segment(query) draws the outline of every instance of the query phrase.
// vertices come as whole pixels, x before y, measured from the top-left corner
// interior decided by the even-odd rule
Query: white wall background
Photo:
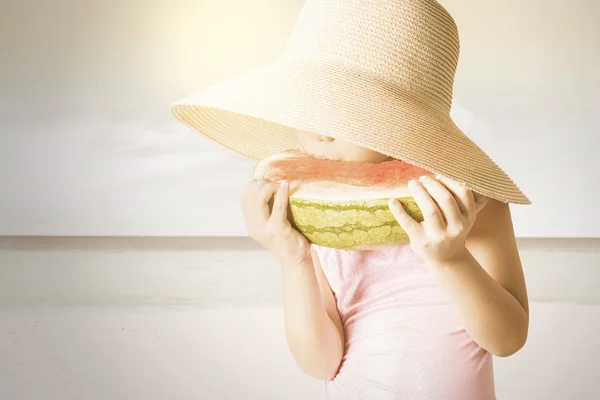
[[[174,120],[169,111],[170,103],[201,88],[276,59],[280,55],[304,0],[111,0],[98,2],[87,0],[1,0],[0,13],[0,235],[167,235],[239,236],[245,234],[237,200],[243,183],[249,178],[253,164],[212,145]],[[600,78],[600,2],[593,0],[502,0],[442,0],[459,25],[462,44],[455,92],[458,104],[454,115],[460,127],[501,165],[533,201],[534,206],[513,208],[518,237],[600,237],[600,213],[596,200],[600,192],[599,174]]]
[[[321,382],[305,376],[296,368],[286,346],[283,327],[282,291],[279,268],[273,258],[247,239],[179,238],[1,238],[0,243],[0,398],[4,400],[125,400],[136,399],[159,400],[240,400],[314,400],[322,398]],[[519,241],[531,300],[531,329],[527,346],[513,357],[495,360],[498,400],[595,400],[600,398],[597,370],[600,366],[600,291],[600,244],[599,240],[538,240],[524,239]]]

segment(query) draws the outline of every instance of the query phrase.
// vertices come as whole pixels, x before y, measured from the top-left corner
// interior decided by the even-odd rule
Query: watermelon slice
[[[389,210],[388,203],[389,198],[397,198],[412,217],[419,222],[423,220],[421,212],[408,191],[408,182],[421,176],[434,176],[432,172],[399,160],[387,161],[380,163],[353,162],[319,159],[297,150],[291,150],[262,159],[258,162],[254,171],[254,177],[262,176],[276,181],[287,180],[290,184],[290,204],[288,216],[294,227],[304,235],[311,243],[326,247],[347,250],[366,250],[407,244],[409,240],[408,236],[397,222]]]

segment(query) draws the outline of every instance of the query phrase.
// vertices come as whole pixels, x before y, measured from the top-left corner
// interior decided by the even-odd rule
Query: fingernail
[[[435,176],[436,179],[440,179],[443,177],[441,175],[437,174]]]
[[[414,180],[410,180],[408,184],[408,185],[412,187],[416,186],[416,181]]]
[[[427,179],[429,178],[426,176],[422,176],[419,178],[419,182],[423,182]]]
[[[281,182],[281,184],[282,186],[287,187],[288,185],[288,181],[284,180]]]

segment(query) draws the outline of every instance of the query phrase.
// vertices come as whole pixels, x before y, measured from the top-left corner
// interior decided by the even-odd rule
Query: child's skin
[[[458,310],[466,330],[477,344],[496,356],[504,357],[512,355],[524,346],[528,335],[529,313],[527,292],[508,205],[473,193],[459,184],[444,177],[421,179],[408,187],[426,219],[421,223],[416,222],[403,209],[397,201],[390,201],[390,210],[403,228],[409,234],[411,247],[425,262],[439,283],[443,287]],[[300,368],[307,374],[320,379],[331,379],[337,374],[344,352],[344,331],[332,292],[323,272],[318,258],[305,237],[292,227],[287,218],[289,184],[254,178],[247,186],[242,197],[242,207],[249,235],[277,257],[282,266],[283,276],[286,338],[292,354]],[[389,160],[387,156],[339,139],[298,131],[298,139],[304,151],[317,157],[349,161],[381,162]],[[277,196],[270,215],[267,203],[276,192]]]

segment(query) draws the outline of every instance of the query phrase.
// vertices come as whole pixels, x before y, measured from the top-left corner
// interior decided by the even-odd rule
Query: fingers
[[[436,178],[445,185],[450,192],[454,195],[461,210],[462,215],[468,218],[474,218],[475,214],[477,213],[486,205],[489,198],[483,195],[474,192],[470,189],[455,181],[441,175],[437,175]]]
[[[444,230],[446,225],[441,211],[431,196],[420,182],[412,180],[409,183],[409,189],[424,218],[424,224],[427,224],[430,228]]]
[[[256,201],[262,203],[267,204],[271,199],[278,189],[280,185],[278,183],[266,180],[261,180],[260,182],[261,186],[256,195]]]
[[[279,186],[277,183],[262,179],[254,179],[248,183],[242,197],[242,210],[249,226],[259,223],[265,224],[269,218],[270,214],[268,203]]]
[[[287,181],[282,181],[276,193],[273,208],[271,217],[274,222],[284,225],[288,223],[287,214],[288,205],[289,199],[289,185]]]
[[[421,225],[410,216],[403,207],[401,203],[396,199],[390,199],[388,203],[389,208],[391,212],[394,217],[398,222],[402,228],[408,235],[411,239],[417,237],[422,229]]]
[[[461,214],[466,216],[472,209],[473,211],[474,201],[472,191],[459,183],[446,177],[440,175],[436,175],[436,179],[444,185],[448,191],[450,191],[454,197],[459,207]]]
[[[438,180],[427,177],[422,177],[419,181],[423,184],[437,205],[448,225],[456,225],[460,224],[463,218],[459,204],[461,200],[456,199],[453,192]]]

